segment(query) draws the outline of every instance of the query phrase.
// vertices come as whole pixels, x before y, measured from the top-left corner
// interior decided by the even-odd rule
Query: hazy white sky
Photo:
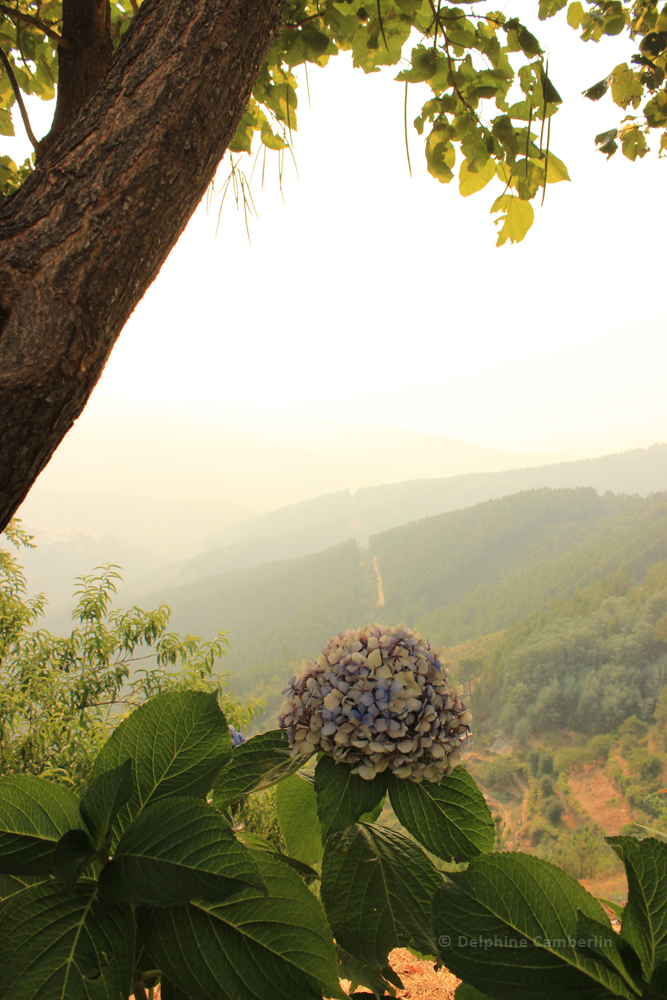
[[[593,135],[617,124],[622,114],[607,97],[595,105],[579,95],[631,52],[623,39],[583,45],[561,17],[532,28],[550,47],[550,74],[566,103],[553,121],[551,149],[567,162],[573,183],[552,185],[524,243],[497,249],[489,208],[498,193],[493,185],[468,199],[461,198],[455,182],[443,187],[426,173],[422,140],[409,125],[413,178],[407,172],[403,127],[403,86],[392,81],[393,70],[367,77],[339,56],[325,70],[309,69],[312,112],[302,85],[295,148],[300,177],[287,165],[282,202],[271,158],[262,194],[255,185],[258,219],[252,219],[249,245],[242,217],[226,204],[216,238],[217,202],[208,215],[203,204],[122,334],[95,395],[235,411],[313,414],[325,419],[399,424],[506,448],[565,449],[602,430],[622,448],[667,438],[663,385],[667,369],[664,257],[666,163],[653,154],[633,165],[618,153],[609,163],[594,147]],[[628,435],[625,415],[611,428],[608,417],[620,397],[644,429]],[[419,94],[410,96],[409,122],[418,111]],[[533,14],[518,6],[515,12],[532,24]]]

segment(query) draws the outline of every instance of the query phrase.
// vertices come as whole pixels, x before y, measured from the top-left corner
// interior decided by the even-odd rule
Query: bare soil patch
[[[607,835],[616,835],[624,824],[632,822],[634,818],[632,809],[604,769],[596,765],[590,765],[568,774],[568,783],[573,796],[581,806],[604,830]]]
[[[460,981],[446,969],[442,968],[436,973],[433,962],[419,960],[406,949],[394,949],[389,956],[390,965],[403,981],[404,989],[397,991],[397,997],[403,1000],[453,1000],[455,991]],[[351,983],[343,980],[341,984],[344,991],[348,992]],[[365,990],[360,987],[357,992],[372,994],[370,990]]]
[[[419,960],[406,949],[394,949],[389,956],[390,965],[403,981],[404,989],[397,991],[397,997],[403,1000],[453,1000],[455,991],[460,981],[443,967],[436,973],[433,962]],[[349,990],[350,983],[344,980],[340,984],[346,994]],[[156,986],[154,993],[154,1000],[160,1000],[160,987]],[[357,991],[372,995],[370,991],[360,987]]]

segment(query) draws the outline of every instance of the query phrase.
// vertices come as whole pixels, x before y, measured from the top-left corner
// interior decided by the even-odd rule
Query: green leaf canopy
[[[303,758],[295,758],[291,756],[289,745],[278,729],[254,736],[245,743],[235,749],[223,771],[216,780],[213,790],[213,803],[218,808],[223,808],[245,795],[267,788],[293,773],[303,766]]]
[[[335,951],[325,917],[317,900],[293,869],[257,851],[257,864],[269,892],[268,899],[256,888],[248,888],[228,903],[212,904],[197,902],[170,908],[139,908],[138,915],[140,932],[149,952],[171,982],[196,1000],[265,1000],[319,1000],[323,997],[344,997],[339,988]]]
[[[463,767],[458,767],[438,784],[424,782],[418,783],[389,776],[389,795],[394,812],[403,826],[428,850],[445,861],[467,861],[480,854],[492,851],[495,843],[495,828],[492,816],[481,791],[472,777]]]
[[[323,859],[321,895],[335,939],[348,952],[359,960],[380,970],[388,966],[388,954],[395,947],[410,946],[425,954],[437,954],[437,947],[431,927],[431,903],[435,892],[442,885],[442,877],[420,848],[404,835],[374,824],[360,824],[330,836]]]
[[[142,811],[122,836],[112,860],[105,865],[100,876],[100,895],[108,901],[159,906],[169,906],[184,903],[195,897],[216,901],[227,898],[250,885],[264,892],[264,884],[250,851],[236,840],[231,830],[212,806],[185,796],[159,801]]]
[[[600,905],[576,880],[544,860],[524,854],[494,853],[472,860],[466,872],[448,874],[448,881],[436,892],[433,904],[433,922],[442,961],[454,974],[496,1000],[562,1000],[596,1000],[611,993],[628,997],[628,985],[619,975],[592,958],[583,957],[577,949],[580,913],[601,925],[607,936],[594,943],[613,964],[616,960],[614,933]]]
[[[158,695],[136,709],[118,726],[97,757],[91,775],[91,782],[105,771],[115,768],[130,758],[134,761],[135,785],[131,800],[119,812],[113,825],[117,839],[140,811],[155,801],[173,795],[204,797],[209,791],[231,752],[231,741],[224,715],[218,706],[216,694],[193,691],[174,691]]]
[[[134,948],[134,923],[131,908],[127,906],[109,906],[97,900],[95,882],[81,882],[72,893],[53,879],[27,888],[12,899],[0,916],[0,1000],[26,1000],[31,997],[46,1000],[118,1000],[128,997],[130,991]]]
[[[67,831],[81,826],[78,798],[66,788],[43,779],[26,775],[0,778],[0,874],[25,875],[37,875],[50,874],[55,845]]]

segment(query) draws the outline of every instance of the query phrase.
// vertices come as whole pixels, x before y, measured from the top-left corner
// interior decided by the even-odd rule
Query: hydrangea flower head
[[[233,749],[241,745],[246,742],[246,738],[241,733],[236,730],[234,726],[230,724],[228,728],[231,739]]]
[[[367,780],[389,768],[397,777],[437,782],[461,761],[461,745],[471,734],[472,715],[467,709],[461,685],[450,684],[447,671],[439,659],[440,649],[434,649],[419,633],[404,626],[390,627],[376,625],[348,630],[330,639],[316,660],[305,660],[282,693],[285,697],[279,711],[279,727],[286,730],[293,755],[323,751],[340,763],[353,764],[354,772]]]

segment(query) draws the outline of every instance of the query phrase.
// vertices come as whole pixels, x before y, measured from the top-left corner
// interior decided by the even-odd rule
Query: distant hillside
[[[139,404],[119,399],[106,399],[94,396],[39,478],[38,489],[71,494],[127,494],[189,502],[194,497],[226,502],[264,512],[309,498],[341,490],[403,480],[422,468],[437,476],[497,470],[545,463],[545,455],[519,454],[468,443],[457,438],[402,428],[359,423],[341,424],[309,414],[308,420],[292,420],[278,414],[265,414],[261,420],[251,420],[240,414],[203,407]],[[387,460],[387,456],[411,455],[409,465]],[[172,521],[172,532],[179,533],[178,520]],[[134,534],[125,536],[134,542],[141,541]]]
[[[360,489],[352,496],[347,490],[305,501],[246,520],[227,529],[218,536],[220,547],[156,571],[143,582],[143,590],[148,592],[157,586],[181,584],[240,568],[256,566],[275,560],[294,558],[323,550],[329,546],[353,539],[364,549],[371,535],[425,517],[469,507],[483,501],[538,488],[592,487],[601,494],[607,492],[645,495],[667,489],[667,444],[657,444],[647,449],[639,449],[599,458],[503,472],[467,474],[443,479],[425,479]]]
[[[587,585],[633,558],[640,550],[654,542],[647,556],[648,562],[667,557],[667,542],[660,540],[667,532],[667,506],[661,494],[647,499],[609,494],[598,496],[593,489],[541,490],[525,492],[393,529],[370,539],[383,584],[386,614],[393,618],[417,620],[426,634],[436,634],[439,642],[450,645],[503,629],[546,604],[564,599],[578,586]]]
[[[227,631],[232,648],[222,667],[233,671],[233,687],[245,695],[265,698],[270,715],[278,708],[279,692],[301,659],[321,649],[329,635],[376,616],[377,582],[368,557],[364,558],[352,540],[315,555],[228,573],[172,589],[163,589],[141,598],[142,606],[147,607],[166,602],[172,609],[170,628],[209,637],[221,629]]]
[[[235,689],[244,695],[266,696],[273,712],[280,689],[300,658],[315,654],[331,632],[370,620],[417,625],[435,644],[452,644],[502,630],[533,611],[564,602],[579,586],[600,580],[639,556],[636,569],[640,576],[651,563],[667,558],[667,504],[662,496],[647,498],[597,494],[592,488],[571,490],[536,490],[480,504],[462,511],[446,513],[375,536],[366,550],[349,541],[314,555],[221,574],[174,588],[162,587],[141,599],[144,606],[164,601],[172,608],[174,629],[209,636],[222,628],[228,631],[231,649],[228,659]],[[380,580],[386,604],[379,603]]]

